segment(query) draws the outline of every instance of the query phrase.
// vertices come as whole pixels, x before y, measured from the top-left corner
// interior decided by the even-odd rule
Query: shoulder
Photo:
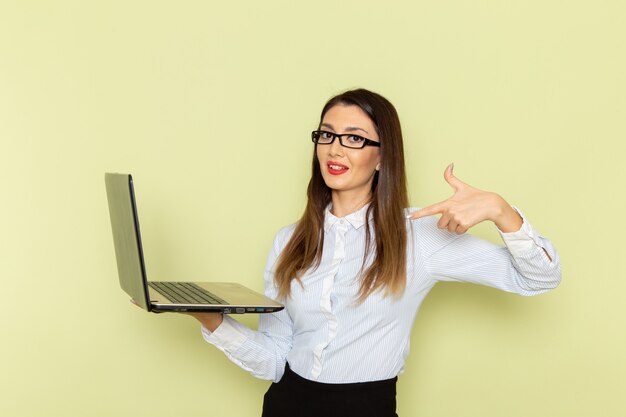
[[[283,227],[278,230],[275,235],[273,248],[279,252],[286,246],[294,232],[296,225],[295,223]]]
[[[278,258],[289,241],[292,235],[295,228],[295,224],[293,224],[279,229],[275,235],[273,243],[270,251],[268,257],[268,264],[273,265]]]
[[[428,256],[460,237],[446,230],[437,228],[438,216],[429,216],[415,220],[407,219],[407,223],[408,239],[412,241],[421,248],[424,255]],[[411,207],[404,210],[406,215],[420,210],[420,207]]]

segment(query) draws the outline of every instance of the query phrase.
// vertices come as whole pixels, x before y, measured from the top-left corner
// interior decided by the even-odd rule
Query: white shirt
[[[440,281],[455,281],[481,284],[524,295],[535,295],[556,287],[560,281],[560,267],[558,255],[551,242],[539,235],[522,215],[524,221],[520,230],[513,233],[500,233],[507,247],[502,247],[468,235],[458,235],[436,228],[437,218],[433,216],[413,221],[407,219],[407,278],[405,291],[400,299],[377,292],[371,295],[361,304],[355,303],[360,286],[360,272],[363,260],[365,237],[365,207],[343,218],[337,218],[327,209],[325,215],[325,238],[321,264],[317,269],[308,271],[302,278],[302,287],[295,279],[292,283],[290,297],[283,301],[285,309],[276,313],[261,315],[257,332],[226,315],[221,325],[213,333],[202,327],[203,338],[224,352],[232,361],[258,378],[277,381],[282,378],[286,360],[294,372],[307,379],[327,383],[349,383],[390,379],[401,373],[409,351],[410,333],[416,313],[428,292]],[[277,234],[265,269],[265,295],[276,299],[278,292],[272,276],[276,261],[291,236],[295,225],[282,228]]]

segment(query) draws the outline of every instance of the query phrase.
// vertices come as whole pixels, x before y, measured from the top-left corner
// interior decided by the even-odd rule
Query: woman
[[[256,377],[274,381],[264,398],[263,416],[329,416],[334,415],[395,416],[395,384],[409,351],[410,332],[415,315],[425,296],[438,281],[462,281],[482,284],[525,295],[539,294],[557,286],[560,280],[558,255],[550,242],[539,235],[519,212],[496,194],[477,190],[454,177],[452,166],[447,167],[444,176],[455,192],[449,200],[418,210],[408,209],[401,127],[395,108],[383,96],[359,88],[333,97],[323,108],[318,129],[311,134],[315,146],[307,207],[300,221],[278,232],[265,270],[265,292],[269,297],[281,300],[287,306],[282,312],[260,316],[259,331],[254,331],[227,316],[216,314],[193,314],[202,324],[203,338],[227,354],[232,361]],[[482,221],[493,221],[503,237],[506,247],[500,247],[464,234],[469,228]]]

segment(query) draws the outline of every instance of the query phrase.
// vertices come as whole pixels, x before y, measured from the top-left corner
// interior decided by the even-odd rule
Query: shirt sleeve
[[[468,234],[458,235],[437,228],[435,218],[424,218],[421,229],[422,234],[427,236],[426,241],[431,243],[432,249],[426,248],[425,266],[431,278],[435,281],[454,281],[480,284],[527,296],[543,293],[559,285],[561,278],[561,273],[559,257],[552,243],[537,232],[519,210],[516,209],[523,219],[523,224],[519,231],[508,233],[499,231],[506,246],[499,246],[472,236]]]
[[[228,315],[224,315],[224,320],[213,333],[202,326],[201,331],[204,339],[225,353],[230,360],[257,378],[278,382],[283,376],[287,355],[292,346],[293,323],[286,308],[278,312],[261,314],[259,320],[258,332],[253,330],[237,321]],[[286,230],[282,229],[277,235],[269,255],[264,275],[265,295],[270,298],[276,299],[278,295],[277,287],[274,282],[274,266],[284,245]]]

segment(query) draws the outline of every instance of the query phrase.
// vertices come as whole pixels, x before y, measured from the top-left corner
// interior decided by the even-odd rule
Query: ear
[[[375,168],[376,171],[380,171],[380,163],[378,163]]]

